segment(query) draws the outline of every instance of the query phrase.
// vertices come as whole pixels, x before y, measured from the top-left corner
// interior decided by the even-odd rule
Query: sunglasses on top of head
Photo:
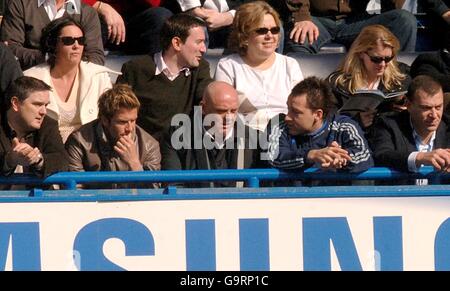
[[[63,45],[68,46],[72,45],[77,41],[79,45],[84,46],[86,43],[86,38],[83,36],[79,37],[75,37],[65,36],[63,37],[59,37],[59,38],[63,44]]]
[[[393,61],[394,56],[388,56],[384,57],[376,56],[372,56],[370,55],[366,52],[367,55],[373,63],[378,64],[380,64],[383,60],[386,64],[389,63],[392,59]]]
[[[280,31],[280,27],[276,26],[274,27],[269,28],[263,27],[255,29],[255,32],[259,35],[264,35],[268,33],[270,30],[271,34],[278,34]]]

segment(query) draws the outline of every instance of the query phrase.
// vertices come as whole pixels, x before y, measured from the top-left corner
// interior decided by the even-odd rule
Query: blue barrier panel
[[[93,270],[301,270],[449,270],[450,210],[450,185],[274,187],[260,187],[259,181],[318,179],[354,180],[425,179],[434,179],[449,176],[434,172],[432,168],[421,168],[419,173],[412,174],[396,172],[385,168],[374,168],[361,174],[343,174],[309,169],[302,173],[286,172],[270,169],[203,171],[58,173],[43,180],[33,177],[20,177],[0,178],[0,183],[41,185],[56,184],[67,185],[65,190],[50,190],[35,188],[30,191],[0,191],[0,270],[64,270],[68,269]],[[237,188],[182,188],[171,186],[164,189],[73,189],[77,183],[105,183],[229,181],[246,180],[251,187]]]

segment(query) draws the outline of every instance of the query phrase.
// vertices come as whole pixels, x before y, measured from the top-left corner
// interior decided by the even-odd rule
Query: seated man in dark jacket
[[[309,167],[317,167],[326,170],[333,170],[355,172],[365,171],[374,165],[367,142],[359,125],[349,117],[332,114],[331,110],[335,105],[336,100],[327,82],[314,77],[308,77],[295,86],[288,98],[288,112],[283,121],[283,116],[280,117],[281,122],[277,125],[272,124],[269,133],[268,162],[273,167],[281,169],[298,169],[302,170]]]
[[[448,129],[447,121],[442,118],[443,114],[443,93],[441,85],[434,79],[425,75],[414,78],[410,86],[407,95],[407,110],[392,116],[383,116],[376,121],[372,135],[369,139],[371,147],[374,153],[374,157],[376,165],[390,167],[402,171],[416,172],[422,165],[432,166],[438,171],[450,171],[450,157]]]
[[[2,175],[10,175],[14,173],[32,173],[41,177],[46,176],[59,171],[67,171],[67,157],[61,137],[59,134],[58,125],[56,121],[46,116],[46,107],[49,103],[49,92],[52,88],[45,83],[32,77],[20,77],[11,83],[5,94],[5,98],[10,101],[7,105],[6,111],[3,111],[1,116],[0,139],[0,163]]]
[[[168,170],[180,170],[185,169],[189,170],[202,169],[241,169],[254,167],[257,160],[256,141],[257,133],[242,123],[237,114],[239,103],[238,94],[232,86],[224,82],[216,81],[209,84],[205,90],[201,104],[201,110],[194,110],[194,118],[185,120],[179,119],[184,125],[173,128],[165,139],[165,144],[162,150],[163,159],[162,168]],[[235,186],[236,182],[230,183],[220,182],[222,183],[210,183],[209,186]],[[178,122],[172,119],[172,124]]]

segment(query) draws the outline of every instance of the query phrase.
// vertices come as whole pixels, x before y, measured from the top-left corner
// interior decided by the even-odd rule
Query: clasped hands
[[[319,164],[322,169],[341,169],[345,167],[352,159],[346,150],[341,148],[341,146],[334,140],[329,146],[321,149],[314,149],[309,151],[307,156],[307,160]]]

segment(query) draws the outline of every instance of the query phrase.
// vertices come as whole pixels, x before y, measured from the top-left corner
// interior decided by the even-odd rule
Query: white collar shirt
[[[155,75],[155,76],[160,74],[162,73],[171,81],[175,80],[179,75],[180,73],[184,72],[184,73],[187,78],[191,73],[189,68],[185,67],[175,73],[170,71],[170,70],[164,60],[162,54],[162,52],[159,52],[154,55],[154,60],[156,68]]]

